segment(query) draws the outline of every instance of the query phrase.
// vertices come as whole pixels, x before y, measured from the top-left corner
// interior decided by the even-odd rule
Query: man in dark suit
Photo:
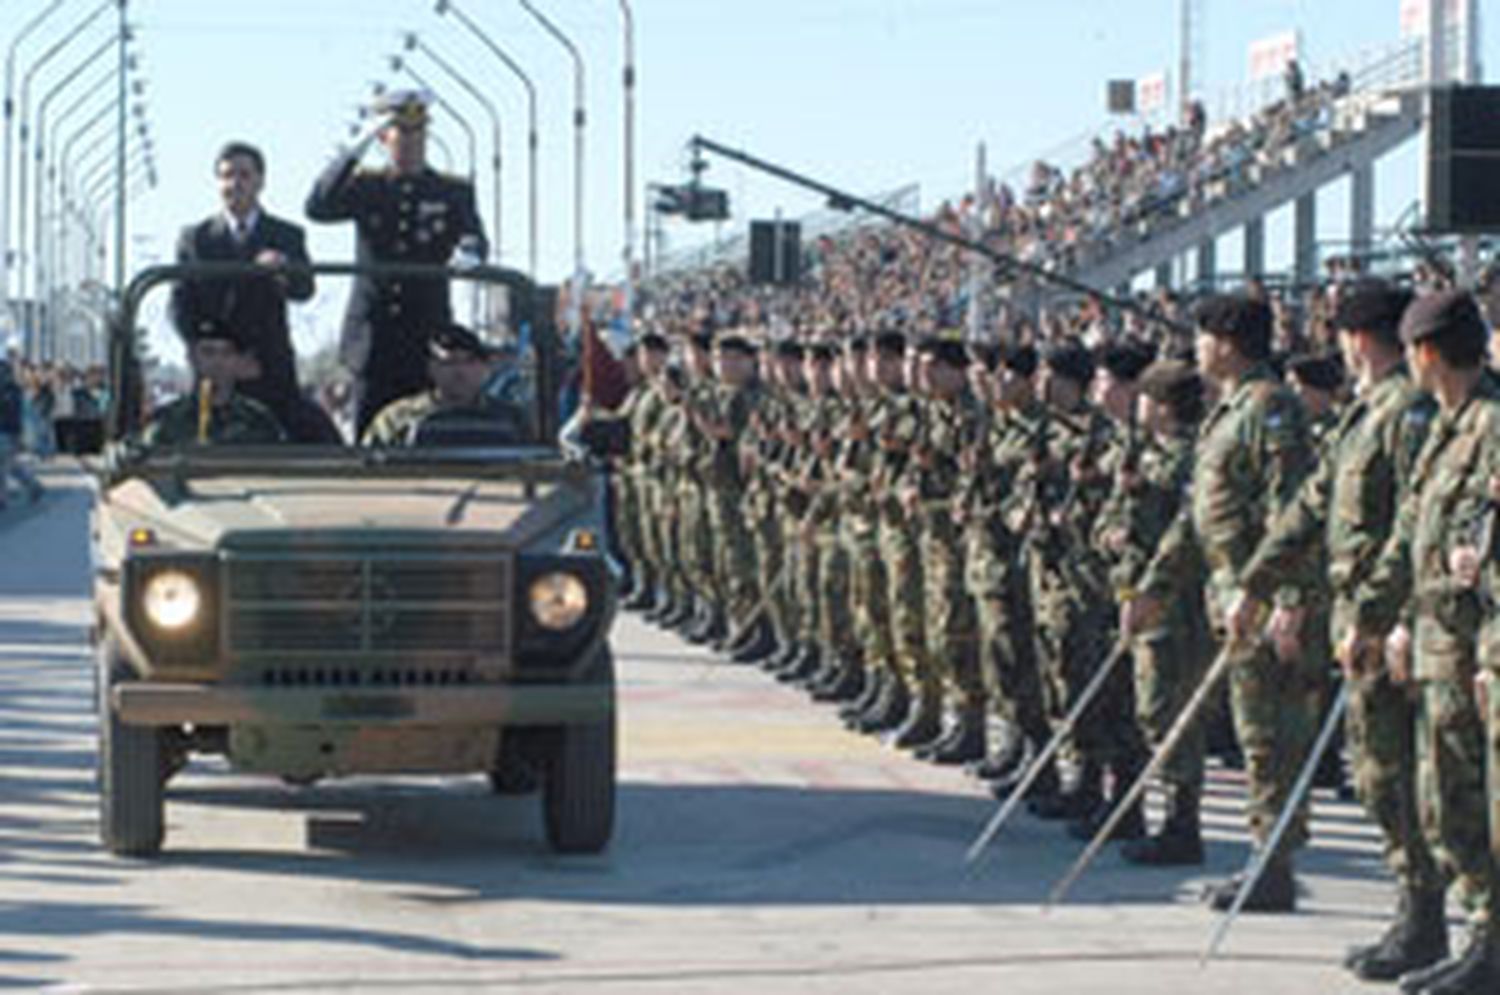
[[[187,341],[189,331],[205,318],[227,324],[251,346],[260,360],[261,376],[240,386],[247,395],[267,405],[283,420],[300,399],[294,356],[287,319],[287,301],[308,301],[316,290],[311,274],[286,268],[310,264],[303,228],[264,212],[259,201],[266,174],[264,155],[256,148],[240,141],[225,145],[214,162],[223,211],[183,230],[177,248],[178,263],[219,262],[254,262],[268,270],[264,276],[184,280],[174,285],[170,311],[175,326]]]
[[[447,265],[453,260],[481,263],[489,251],[471,182],[436,172],[426,163],[427,101],[422,94],[406,91],[387,94],[375,105],[375,126],[321,174],[306,204],[306,216],[318,222],[355,221],[357,237],[358,263]],[[452,323],[449,281],[441,278],[405,279],[365,277],[355,279],[344,323],[342,349],[345,364],[360,374],[356,435],[362,434],[374,416],[389,402],[427,389],[428,339],[432,331]],[[378,139],[390,161],[384,170],[361,170],[358,164],[366,149]]]

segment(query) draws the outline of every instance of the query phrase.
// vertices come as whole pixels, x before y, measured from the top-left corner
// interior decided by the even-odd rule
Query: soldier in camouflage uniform
[[[741,333],[731,332],[720,337],[715,344],[715,390],[710,411],[704,412],[700,427],[709,442],[712,454],[707,468],[710,549],[714,559],[715,586],[727,621],[734,631],[745,631],[753,621],[751,616],[761,596],[757,584],[754,541],[744,515],[745,481],[738,448],[760,397],[755,380],[755,346]],[[709,637],[718,635],[710,629]]]
[[[843,453],[838,471],[846,496],[846,521],[851,534],[851,593],[856,627],[869,676],[865,694],[851,703],[844,716],[854,729],[864,732],[882,732],[896,727],[905,719],[909,706],[906,679],[898,652],[890,607],[891,579],[885,552],[892,540],[883,522],[887,509],[881,491],[885,481],[894,478],[901,454],[881,447],[879,431],[888,424],[905,391],[904,371],[906,338],[898,331],[886,330],[876,335],[869,353],[870,392],[863,406],[856,409],[846,433],[853,444]]]
[[[197,320],[189,331],[189,359],[195,375],[195,390],[158,409],[143,431],[141,441],[146,447],[165,447],[198,444],[228,444],[251,445],[285,442],[284,431],[269,408],[238,391],[238,384],[248,377],[252,361],[245,342],[234,330],[214,319],[205,318]]]
[[[428,340],[427,376],[433,387],[387,404],[373,417],[360,442],[367,446],[406,446],[444,442],[444,435],[424,429],[436,417],[448,417],[447,440],[459,445],[469,439],[490,445],[499,437],[519,445],[531,437],[527,413],[510,404],[489,397],[483,390],[493,372],[494,351],[470,330],[454,323],[432,333]]]
[[[692,602],[675,618],[663,619],[664,623],[680,629],[685,640],[700,644],[722,635],[723,622],[719,607],[724,601],[718,582],[708,486],[718,447],[705,429],[714,419],[717,390],[714,372],[712,331],[701,327],[684,336],[684,348],[689,385],[684,401],[687,416],[679,444],[687,470],[679,485],[679,504],[681,511],[682,565],[691,587]]]
[[[630,610],[641,610],[653,605],[660,582],[661,570],[653,556],[649,536],[651,479],[656,469],[646,458],[642,443],[650,438],[665,407],[660,384],[671,346],[663,335],[649,331],[639,339],[637,355],[642,375],[620,412],[629,424],[630,450],[621,460],[617,483],[619,487],[619,537],[624,554],[630,559],[633,587],[623,606]]]
[[[1242,569],[1275,517],[1292,498],[1310,468],[1313,456],[1302,407],[1268,367],[1273,316],[1265,302],[1241,297],[1213,297],[1197,310],[1197,351],[1204,375],[1217,383],[1221,399],[1203,424],[1195,451],[1190,500],[1169,529],[1142,580],[1139,596],[1123,603],[1120,631],[1133,635],[1148,629],[1172,598],[1194,597],[1207,590],[1210,619],[1220,632]],[[1231,643],[1231,700],[1237,732],[1245,754],[1250,828],[1255,846],[1263,846],[1284,806],[1315,731],[1319,674],[1306,672],[1298,656],[1257,644]],[[1296,900],[1292,853],[1306,842],[1305,809],[1268,862],[1245,908],[1253,911],[1292,910]],[[1227,908],[1239,890],[1239,880],[1232,880],[1208,892],[1215,907]]]
[[[1417,798],[1421,820],[1442,871],[1453,877],[1469,916],[1469,942],[1463,954],[1402,976],[1402,991],[1448,995],[1476,995],[1500,990],[1500,887],[1486,803],[1486,721],[1475,699],[1475,682],[1480,672],[1480,642],[1495,605],[1479,582],[1494,566],[1495,483],[1500,476],[1500,384],[1484,364],[1488,331],[1471,296],[1460,292],[1444,292],[1417,299],[1405,312],[1400,332],[1416,382],[1435,394],[1439,410],[1416,462],[1391,540],[1354,597],[1353,625],[1339,652],[1351,674],[1361,678],[1378,672],[1383,644],[1391,680],[1417,689]],[[1410,630],[1399,626],[1409,616]]]
[[[1191,478],[1195,428],[1204,414],[1203,384],[1192,364],[1180,360],[1159,360],[1140,375],[1137,423],[1138,449],[1117,467],[1114,489],[1101,511],[1093,540],[1109,559],[1111,585],[1119,597],[1129,599],[1172,521],[1179,513]],[[1196,593],[1175,600],[1159,624],[1134,638],[1131,647],[1137,721],[1143,738],[1154,748],[1158,747],[1201,680],[1212,647],[1202,596]],[[1206,750],[1201,722],[1173,753],[1160,774],[1166,797],[1166,819],[1156,835],[1126,844],[1121,853],[1128,862],[1160,866],[1200,864],[1204,858],[1199,819]]]
[[[1434,402],[1413,384],[1402,359],[1397,329],[1411,295],[1374,281],[1344,293],[1334,323],[1360,386],[1357,400],[1338,417],[1316,470],[1270,530],[1240,578],[1245,595],[1231,616],[1231,625],[1247,629],[1279,587],[1295,582],[1313,548],[1324,546],[1332,590],[1334,631],[1345,631],[1354,620],[1354,597],[1392,533],[1397,512],[1434,410]],[[1353,950],[1345,964],[1364,980],[1394,980],[1404,972],[1434,962],[1447,954],[1442,878],[1420,831],[1415,801],[1415,707],[1411,697],[1382,670],[1351,681],[1347,725],[1360,799],[1383,832],[1387,860],[1402,889],[1396,922],[1379,943]]]
[[[924,743],[913,743],[919,757],[945,765],[981,760],[985,753],[984,693],[978,665],[977,622],[973,601],[966,590],[962,540],[952,514],[953,503],[964,487],[958,458],[983,435],[983,410],[967,388],[968,355],[958,338],[935,338],[923,344],[927,389],[926,412],[901,497],[908,519],[920,523],[928,662],[934,671],[931,680],[940,687],[955,721],[945,735],[934,734]]]
[[[911,748],[931,741],[942,731],[941,685],[928,658],[920,519],[913,517],[900,496],[908,475],[915,473],[910,456],[924,429],[925,405],[921,397],[920,354],[916,343],[908,342],[905,358],[905,391],[893,391],[878,413],[872,429],[881,453],[875,474],[873,491],[881,509],[879,544],[886,567],[893,639],[901,679],[892,694],[896,704],[905,705],[892,742],[899,748]]]
[[[1052,737],[1038,667],[1029,577],[1018,536],[1007,523],[1007,511],[1020,507],[1019,482],[1038,453],[1047,421],[1033,382],[1040,360],[1034,346],[1018,346],[1002,350],[992,386],[995,411],[973,465],[971,483],[955,513],[965,528],[966,586],[977,607],[981,671],[991,712],[1012,732],[995,755],[976,766],[972,772],[1002,793],[1024,757],[1027,742],[1037,751]],[[1052,794],[1058,789],[1054,766],[1039,778],[1032,797]]]
[[[1079,342],[1069,340],[1049,347],[1043,361],[1042,388],[1048,411],[1040,447],[1043,457],[1029,465],[1017,488],[1031,503],[1018,510],[1027,553],[1041,670],[1051,713],[1066,714],[1109,650],[1109,616],[1112,604],[1103,560],[1088,542],[1089,528],[1108,489],[1108,480],[1097,470],[1114,431],[1105,416],[1086,402],[1087,388],[1095,373],[1094,357]],[[1087,715],[1074,730],[1073,745],[1079,757],[1079,775],[1072,790],[1034,802],[1032,812],[1045,819],[1089,820],[1104,808],[1103,773],[1114,758],[1113,741],[1119,731]],[[1123,835],[1138,835],[1138,818],[1121,825]]]

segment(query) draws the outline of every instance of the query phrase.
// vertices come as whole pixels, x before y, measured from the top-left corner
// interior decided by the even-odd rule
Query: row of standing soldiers
[[[1307,800],[1291,797],[1338,679],[1347,682],[1349,755],[1358,793],[1380,828],[1402,892],[1395,921],[1377,942],[1348,952],[1347,967],[1365,980],[1401,980],[1406,992],[1500,991],[1500,940],[1496,933],[1500,723],[1481,679],[1500,653],[1485,654],[1493,508],[1500,478],[1500,387],[1483,365],[1488,332],[1472,299],[1457,293],[1419,299],[1375,281],[1344,292],[1336,319],[1345,360],[1360,383],[1357,398],[1317,421],[1270,365],[1272,314],[1262,300],[1210,297],[1196,312],[1196,360],[1156,359],[1143,343],[986,348],[939,336],[911,343],[899,331],[810,343],[757,341],[741,330],[687,335],[682,366],[669,363],[672,342],[648,333],[634,351],[641,380],[624,407],[632,444],[615,469],[617,540],[632,572],[626,606],[839,705],[846,724],[938,764],[966,764],[1002,798],[1120,641],[1130,654],[1071,731],[1069,779],[1049,767],[1032,783],[1030,810],[1090,839],[1173,725],[1216,659],[1230,658],[1228,703],[1246,771],[1251,840],[1264,849],[1283,810],[1296,814],[1248,896],[1247,911],[1292,911],[1297,900],[1292,856],[1307,840]],[[1206,761],[1202,720],[1160,770],[1166,817],[1152,833],[1138,805],[1114,829],[1127,861],[1153,866],[1203,863],[1199,813]],[[1443,897],[1453,883],[1471,918],[1470,943],[1449,957]],[[1233,879],[1207,892],[1215,908],[1228,908],[1241,884]]]

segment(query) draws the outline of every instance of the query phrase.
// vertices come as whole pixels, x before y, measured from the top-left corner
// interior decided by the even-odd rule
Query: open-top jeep
[[[557,407],[560,357],[553,322],[556,294],[506,269],[437,273],[505,288],[512,326],[526,329],[530,428],[522,439],[509,427],[492,439],[468,426],[450,443],[399,448],[190,445],[151,449],[139,444],[142,386],[134,320],[145,294],[166,281],[246,273],[237,263],[148,269],[128,287],[111,335],[112,401],[94,523],[98,649],[98,775],[103,843],[114,854],[153,855],[163,844],[165,785],[193,753],[223,754],[233,768],[305,784],[337,775],[487,773],[496,792],[539,778],[548,840],[560,852],[597,852],[612,832],[615,786],[615,697],[608,635],[614,611],[614,586],[604,545],[603,481],[594,463],[559,446]],[[355,267],[320,264],[315,273],[348,276]]]

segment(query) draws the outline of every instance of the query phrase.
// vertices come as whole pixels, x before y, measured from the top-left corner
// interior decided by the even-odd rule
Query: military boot
[[[1200,795],[1197,789],[1179,785],[1169,786],[1168,792],[1166,817],[1159,831],[1147,838],[1128,843],[1121,850],[1121,855],[1128,863],[1144,866],[1190,866],[1201,865],[1205,858],[1201,834],[1200,811]]]
[[[1082,819],[1092,813],[1102,801],[1102,770],[1096,762],[1086,761],[1080,770],[1078,780],[1073,788],[1050,795],[1041,796],[1029,804],[1030,811],[1039,819],[1050,821]]]
[[[1092,812],[1082,818],[1073,820],[1068,825],[1067,832],[1070,837],[1083,841],[1092,841],[1112,816],[1116,806],[1114,802],[1101,800]],[[1108,840],[1112,842],[1130,842],[1139,841],[1147,834],[1143,802],[1138,798],[1124,813],[1110,833]]]
[[[890,676],[886,683],[887,690],[856,722],[854,728],[858,731],[869,734],[889,732],[900,727],[911,712],[911,694],[905,682],[901,678]]]
[[[1058,795],[1061,790],[1061,783],[1057,770],[1055,760],[1049,760],[1045,767],[1041,770],[1026,793],[1026,801],[1034,803]],[[1019,785],[1017,779],[1006,782],[994,782],[990,784],[990,792],[997,801],[1005,801]]]
[[[928,744],[943,733],[941,703],[939,695],[934,690],[922,689],[912,700],[907,714],[895,733],[892,744],[899,749],[913,749]]]
[[[752,625],[750,629],[737,648],[732,648],[731,657],[732,663],[755,664],[767,658],[775,649],[775,640],[772,628],[768,622],[761,620]]]
[[[1491,995],[1500,990],[1500,925],[1490,922],[1471,924],[1467,943],[1463,953],[1431,967],[1402,976],[1399,983],[1402,992],[1426,995]]]
[[[798,643],[786,637],[778,637],[776,641],[777,645],[775,650],[760,662],[761,669],[773,674],[790,665],[794,662],[801,649]]]
[[[844,655],[836,656],[837,666],[831,670],[826,678],[811,687],[812,696],[815,701],[832,703],[852,701],[858,698],[863,690],[867,679],[865,669],[856,661]]]
[[[1242,908],[1243,912],[1290,913],[1296,910],[1296,885],[1291,857],[1283,856],[1271,860],[1264,869]],[[1208,902],[1215,911],[1228,911],[1233,904],[1245,880],[1244,873],[1238,873],[1226,881],[1210,888],[1207,894]]]
[[[1404,888],[1399,896],[1396,917],[1377,943],[1351,948],[1344,961],[1346,968],[1364,981],[1394,981],[1406,974],[1447,959],[1449,952],[1448,934],[1444,917],[1445,894],[1443,890]]]
[[[1013,725],[1005,724],[998,746],[993,753],[969,767],[969,773],[980,780],[993,783],[1006,781],[1020,774],[1027,757],[1026,739]]]
[[[663,628],[670,630],[681,630],[694,616],[696,599],[691,595],[685,595],[677,599],[674,609],[658,617],[657,622]]]
[[[881,695],[885,693],[890,676],[884,668],[874,668],[868,670],[861,692],[857,697],[843,705],[839,711],[840,718],[851,727],[866,711],[873,707]]]
[[[970,706],[960,710],[954,728],[940,745],[923,758],[940,765],[958,765],[984,759],[986,748],[985,716],[982,708]]]
[[[681,634],[686,641],[694,645],[702,645],[708,642],[708,628],[712,621],[712,611],[707,600],[700,597],[695,599],[691,615],[687,623],[683,626]]]
[[[802,683],[818,670],[821,662],[820,650],[814,644],[805,643],[800,645],[798,653],[787,666],[776,672],[777,680],[783,683]]]
[[[643,572],[637,579],[634,586],[620,606],[624,609],[630,611],[642,611],[653,606],[655,602],[654,588]]]
[[[848,662],[842,654],[830,648],[822,652],[819,666],[802,681],[802,685],[817,701],[817,692],[822,688],[841,678],[848,666]]]

